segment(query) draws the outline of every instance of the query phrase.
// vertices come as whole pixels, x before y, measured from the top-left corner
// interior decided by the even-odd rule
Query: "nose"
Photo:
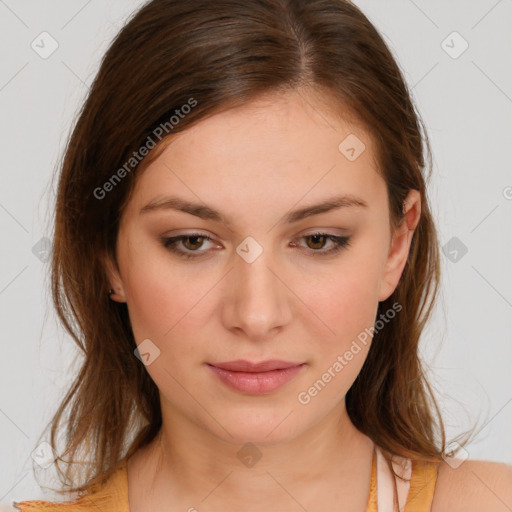
[[[229,281],[228,292],[223,309],[223,323],[227,330],[237,331],[248,339],[255,341],[262,341],[271,337],[281,330],[290,322],[292,315],[292,306],[291,302],[293,295],[286,285],[287,280],[281,265],[271,256],[271,251],[263,250],[252,262],[249,251],[254,251],[255,247],[251,245],[248,253],[241,252],[235,255],[232,269],[226,277]]]

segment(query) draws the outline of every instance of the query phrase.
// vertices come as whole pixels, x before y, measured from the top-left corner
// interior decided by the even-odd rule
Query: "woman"
[[[512,507],[512,467],[451,457],[451,447],[463,454],[469,435],[447,444],[442,421],[418,354],[419,337],[432,310],[439,283],[438,240],[427,197],[423,141],[430,156],[428,141],[397,64],[378,32],[356,6],[343,0],[247,1],[153,0],[136,13],[110,46],[69,141],[61,171],[57,202],[52,271],[53,297],[59,316],[86,356],[78,377],[53,419],[51,434],[58,469],[66,463],[61,490],[77,494],[72,503],[14,502],[19,510],[172,510],[207,511],[316,510],[497,511]],[[63,421],[66,426],[66,445],[58,447],[55,438]]]

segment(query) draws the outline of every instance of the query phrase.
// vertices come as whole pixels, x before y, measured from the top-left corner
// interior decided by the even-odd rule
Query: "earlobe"
[[[421,198],[418,190],[410,190],[408,195],[404,203],[404,217],[401,224],[396,228],[393,234],[388,255],[380,285],[379,296],[379,302],[386,300],[395,290],[399,282],[407,261],[414,232],[419,223],[421,216]]]
[[[126,302],[125,292],[123,284],[118,268],[109,256],[104,254],[102,257],[102,259],[106,272],[108,278],[109,288],[108,294],[110,299],[119,302]]]

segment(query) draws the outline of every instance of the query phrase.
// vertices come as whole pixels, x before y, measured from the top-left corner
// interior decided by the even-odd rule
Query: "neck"
[[[294,438],[276,444],[254,443],[230,443],[176,413],[163,415],[162,429],[150,445],[142,451],[144,463],[139,466],[139,473],[144,474],[148,484],[147,488],[160,495],[159,502],[170,503],[162,494],[172,492],[177,499],[179,495],[184,503],[209,504],[208,510],[221,510],[223,505],[229,504],[231,510],[260,511],[264,509],[275,510],[292,510],[294,500],[309,510],[314,510],[318,503],[318,496],[345,496],[360,493],[354,497],[354,503],[366,503],[370,478],[373,441],[355,428],[347,414],[343,400],[341,406],[335,409],[319,423]]]

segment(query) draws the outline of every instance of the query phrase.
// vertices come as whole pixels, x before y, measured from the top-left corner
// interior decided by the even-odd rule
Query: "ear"
[[[110,295],[110,299],[119,302],[126,302],[126,297],[122,279],[117,265],[109,255],[103,254],[101,258],[104,264],[110,286],[113,291],[114,292]]]
[[[393,293],[397,286],[408,258],[410,247],[414,232],[419,222],[421,215],[421,197],[419,191],[415,190],[410,190],[404,202],[404,218],[401,223],[392,234],[389,252],[380,284],[379,297],[379,302],[386,300]]]

